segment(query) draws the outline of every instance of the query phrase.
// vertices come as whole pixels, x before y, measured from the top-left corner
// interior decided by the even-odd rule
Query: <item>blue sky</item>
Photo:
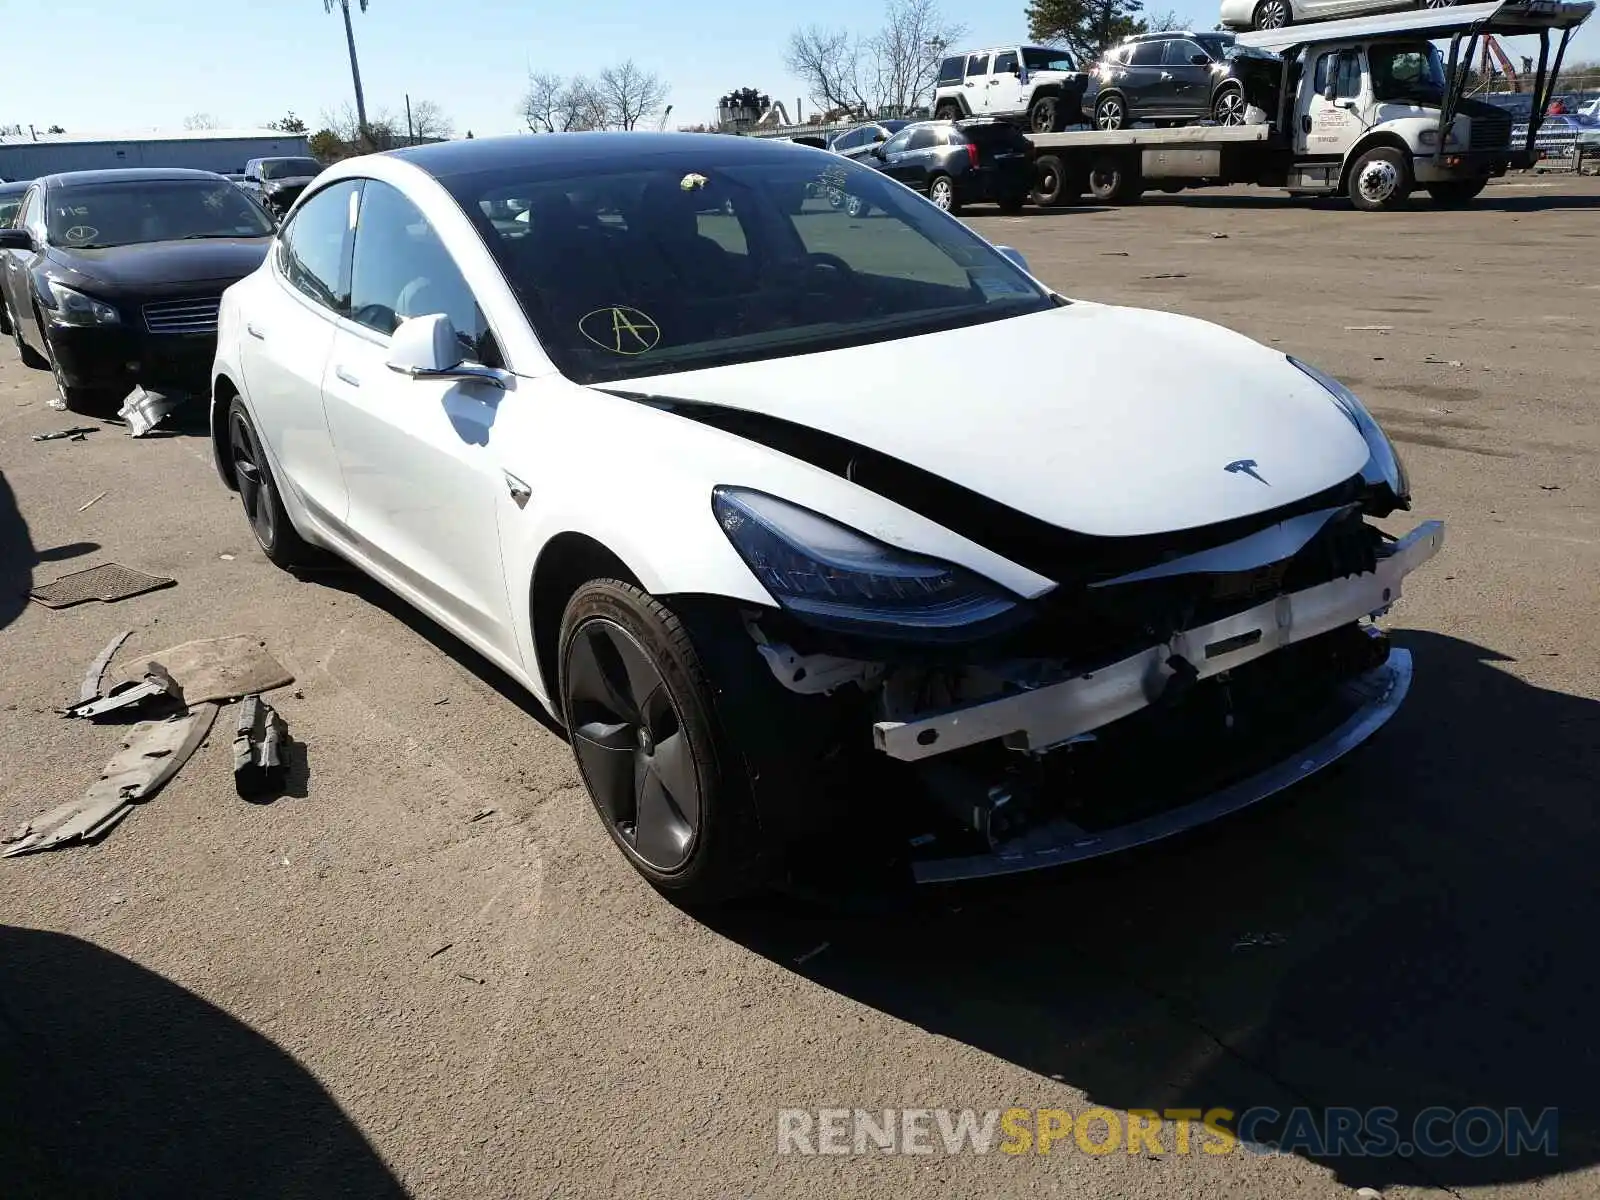
[[[794,25],[814,22],[871,31],[882,22],[876,0],[809,0],[793,5],[685,0],[669,5],[643,0],[372,0],[370,10],[353,14],[369,108],[402,112],[405,94],[439,103],[461,134],[470,129],[479,136],[520,131],[519,104],[529,69],[588,73],[630,57],[671,84],[672,125],[710,120],[718,97],[734,87],[753,86],[791,104],[804,89],[783,68],[783,46]],[[51,0],[30,6],[25,20],[30,45],[58,47],[62,53],[9,53],[0,80],[0,124],[62,125],[73,132],[181,126],[187,115],[205,111],[226,126],[255,126],[293,109],[316,129],[321,116],[353,98],[341,22],[317,0]],[[1024,0],[950,0],[944,6],[968,26],[968,41],[979,46],[1024,37]],[[1151,10],[1173,9],[1206,29],[1215,23],[1215,0],[1149,1]],[[1591,20],[1574,44],[1577,59],[1600,59],[1600,20]]]

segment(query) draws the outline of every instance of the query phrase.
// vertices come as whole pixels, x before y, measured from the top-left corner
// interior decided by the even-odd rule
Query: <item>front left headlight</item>
[[[51,313],[51,319],[57,323],[75,326],[99,326],[120,324],[120,314],[115,307],[51,279],[46,281],[54,304]]]
[[[1343,384],[1331,376],[1290,356],[1287,360],[1323,387],[1363,437],[1369,450],[1369,458],[1362,472],[1363,479],[1370,485],[1387,485],[1399,507],[1409,509],[1410,497],[1409,479],[1402,460],[1392,442],[1361,401]]]
[[[713,493],[713,510],[719,524],[753,574],[785,609],[814,625],[860,635],[913,640],[956,640],[988,633],[996,622],[1018,609],[1018,599],[964,568],[896,549],[801,507],[750,489],[718,486]]]

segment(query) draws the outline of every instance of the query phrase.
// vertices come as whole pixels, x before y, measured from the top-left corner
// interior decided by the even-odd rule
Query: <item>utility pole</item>
[[[370,142],[364,98],[355,45],[350,10],[350,0],[340,0],[354,87],[359,131],[362,139]]]
[[[405,94],[405,101],[409,144],[416,145],[416,136],[413,121],[409,94]]]

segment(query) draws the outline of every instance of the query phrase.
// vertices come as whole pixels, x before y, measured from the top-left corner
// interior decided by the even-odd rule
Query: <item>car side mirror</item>
[[[1021,69],[1020,65],[1013,65],[1010,69],[1010,73],[1014,76],[1021,76]]]
[[[1337,92],[1337,86],[1335,82],[1331,82],[1324,88],[1323,95],[1324,100],[1329,103],[1335,103]]]
[[[869,151],[872,157],[880,159],[885,158],[885,152],[882,144],[874,144]]]
[[[502,371],[464,360],[457,332],[448,314],[437,313],[404,319],[393,334],[387,364],[391,370],[414,379],[439,379],[481,382],[504,390],[507,379]]]
[[[1015,266],[1024,272],[1031,274],[1029,266],[1025,257],[1021,252],[1012,247],[1002,245],[994,248]]]
[[[1200,65],[1198,66],[1210,65],[1212,61],[1210,57],[1202,52],[1197,54],[1192,55],[1190,61],[1192,65]]]
[[[24,228],[11,227],[0,229],[0,249],[29,251],[34,249],[33,237],[30,231]]]

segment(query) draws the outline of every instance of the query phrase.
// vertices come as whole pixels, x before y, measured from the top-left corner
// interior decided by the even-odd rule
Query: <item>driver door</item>
[[[1344,156],[1365,131],[1358,114],[1362,104],[1364,77],[1360,52],[1354,49],[1323,51],[1314,63],[1313,88],[1302,90],[1297,136],[1297,151],[1309,155]]]
[[[4,292],[11,312],[17,321],[19,331],[24,330],[32,320],[30,287],[28,281],[31,264],[37,256],[34,250],[8,250],[0,251],[0,287]],[[27,230],[42,244],[42,214],[41,187],[37,184],[25,194],[23,203],[16,216],[13,227]]]
[[[364,183],[355,234],[348,319],[336,333],[323,389],[328,425],[349,492],[347,527],[362,552],[450,618],[507,657],[519,660],[500,552],[497,508],[509,489],[493,434],[498,407],[516,396],[482,382],[411,378],[388,368],[390,334],[406,318],[437,313],[448,315],[463,338],[461,357],[500,367],[499,353],[482,312],[444,244],[415,205],[393,186],[369,179]]]
[[[1021,112],[1023,105],[1023,89],[1020,58],[1016,50],[1008,50],[995,54],[989,81],[983,90],[985,101],[985,112],[990,115],[1001,116]]]

